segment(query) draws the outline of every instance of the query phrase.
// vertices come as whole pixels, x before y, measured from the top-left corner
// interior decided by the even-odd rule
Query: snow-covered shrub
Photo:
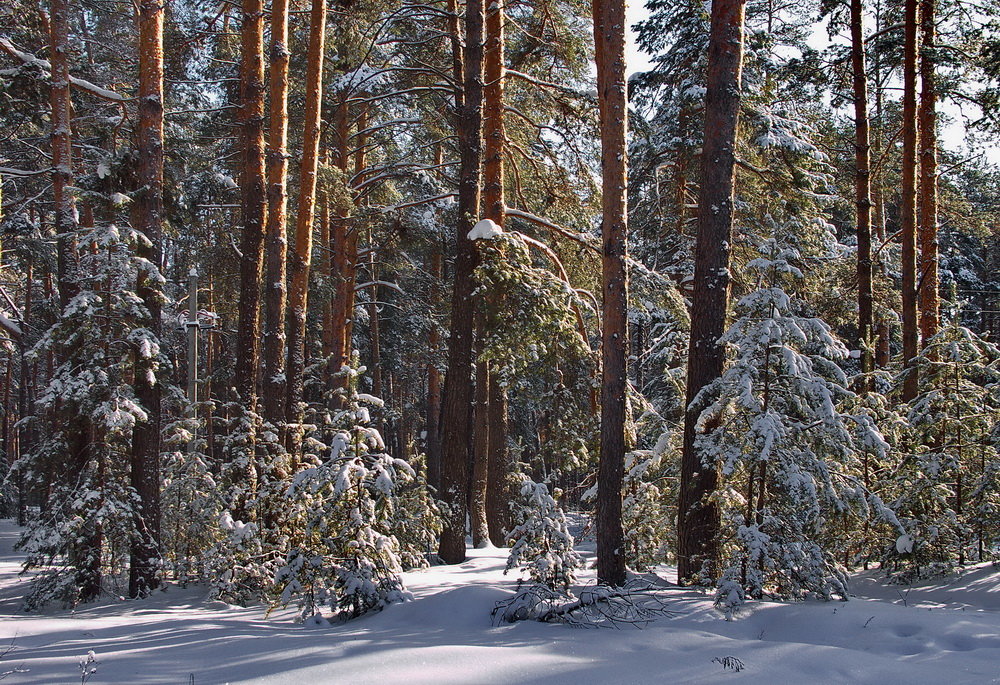
[[[271,597],[274,575],[283,558],[285,548],[278,532],[270,528],[264,532],[265,518],[261,515],[267,495],[274,492],[274,485],[259,478],[263,470],[256,455],[256,440],[262,430],[260,416],[235,403],[230,403],[226,409],[230,417],[228,433],[222,443],[226,461],[219,476],[222,493],[218,523],[220,538],[205,556],[213,596],[234,604],[244,605],[267,600]]]
[[[955,313],[934,337],[927,341],[917,360],[920,393],[908,405],[909,448],[891,484],[898,496],[893,504],[913,544],[902,552],[893,545],[888,550],[887,560],[894,567],[909,566],[901,572],[907,577],[930,575],[932,568],[945,573],[953,564],[964,564],[975,555],[984,556],[992,551],[1000,528],[1000,483],[998,479],[996,432],[1000,419],[1000,349],[959,324]]]
[[[814,592],[821,597],[846,596],[845,574],[823,542],[826,523],[869,498],[857,476],[857,423],[838,409],[838,403],[852,395],[838,361],[847,357],[848,351],[822,320],[808,315],[804,303],[785,290],[802,279],[798,251],[771,238],[761,242],[760,255],[747,266],[759,276],[759,287],[736,303],[736,321],[721,338],[733,351],[733,360],[720,378],[702,391],[694,402],[703,409],[698,422],[698,442],[706,465],[719,465],[725,558],[723,575],[731,584],[737,578],[753,597],[768,593],[791,598]],[[887,447],[874,427],[868,424],[868,442],[883,451]]]
[[[638,570],[645,570],[666,561],[668,547],[676,532],[671,524],[673,502],[669,500],[663,473],[670,468],[664,449],[671,435],[665,434],[654,450],[636,450],[626,454],[623,492],[623,525],[626,549],[625,558],[629,567]]]
[[[40,514],[30,520],[18,544],[26,553],[25,569],[39,569],[25,604],[30,610],[55,600],[70,605],[98,597],[104,581],[115,576],[126,566],[131,542],[146,533],[137,526],[136,509],[137,497],[129,482],[129,457],[133,427],[148,418],[134,395],[129,372],[140,358],[151,374],[157,371],[160,359],[159,341],[141,324],[148,319],[148,311],[134,290],[139,274],[158,282],[163,280],[153,266],[136,255],[137,246],[146,238],[129,228],[104,225],[78,232],[80,258],[75,275],[76,292],[28,354],[33,361],[50,357],[57,362],[46,385],[40,388],[33,417],[29,419],[36,436],[31,449],[14,465],[14,476],[21,478],[26,492],[45,493]]]
[[[582,559],[574,550],[574,540],[569,531],[564,513],[544,483],[536,483],[524,475],[520,489],[521,501],[514,512],[515,527],[507,537],[512,545],[504,573],[519,566],[527,575],[531,582],[566,592],[575,581],[575,571],[582,566]]]
[[[369,406],[380,406],[382,400],[357,392],[358,375],[364,370],[355,366],[349,369],[349,381],[343,409],[333,412],[331,422],[336,428],[328,451],[295,475],[287,492],[290,547],[283,565],[277,571],[274,578],[280,594],[276,603],[283,606],[296,601],[304,620],[327,605],[344,618],[353,618],[406,598],[400,573],[399,543],[392,534],[399,484],[414,477],[413,471],[406,462],[388,455],[379,432],[369,425]]]
[[[442,528],[442,518],[439,504],[432,495],[432,490],[426,481],[425,470],[420,468],[425,456],[419,455],[411,464],[415,473],[414,477],[408,482],[398,485],[396,491],[397,502],[393,510],[393,521],[391,530],[399,545],[399,559],[404,570],[429,566],[429,558],[436,553],[437,541]]]
[[[162,510],[162,545],[165,568],[180,584],[204,579],[207,571],[205,554],[221,539],[220,517],[222,513],[217,490],[217,482],[206,454],[204,438],[197,435],[201,420],[189,416],[189,402],[177,393],[163,406],[175,409],[175,414],[182,417],[168,423],[163,427],[162,480],[161,506]]]

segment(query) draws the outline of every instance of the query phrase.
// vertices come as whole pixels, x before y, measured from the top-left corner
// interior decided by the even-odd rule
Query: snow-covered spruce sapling
[[[519,567],[531,582],[568,594],[570,587],[575,581],[575,571],[582,566],[582,559],[574,550],[574,540],[569,531],[564,513],[544,483],[537,483],[524,475],[520,489],[521,500],[514,512],[515,526],[508,536],[511,548],[504,573]]]
[[[836,362],[848,356],[847,350],[821,319],[806,315],[804,303],[786,291],[802,280],[797,251],[771,238],[761,242],[760,256],[747,266],[760,277],[759,287],[736,303],[736,320],[722,338],[733,351],[733,361],[719,379],[705,388],[694,402],[703,408],[698,424],[698,443],[706,465],[718,465],[722,481],[720,491],[724,522],[724,580],[718,599],[727,606],[740,597],[731,585],[736,582],[753,597],[768,593],[793,598],[812,592],[821,597],[846,596],[846,576],[823,543],[825,523],[865,498],[857,479],[854,422],[838,410],[838,402],[852,394],[846,389],[847,379]],[[871,426],[873,444],[880,438]]]
[[[132,541],[145,532],[136,528],[136,495],[130,484],[128,467],[133,427],[148,417],[135,397],[129,373],[137,356],[148,359],[147,373],[156,373],[160,356],[158,340],[140,323],[148,319],[148,311],[133,289],[140,273],[153,280],[162,280],[154,266],[137,256],[136,248],[146,238],[130,228],[104,225],[78,232],[80,258],[75,274],[76,293],[28,354],[30,360],[50,356],[57,361],[47,384],[40,389],[31,421],[36,437],[31,448],[13,467],[27,489],[48,495],[39,515],[30,520],[17,546],[26,552],[25,570],[39,569],[26,600],[26,608],[37,608],[52,600],[71,605],[98,597],[105,576],[114,576],[125,567]]]
[[[907,417],[910,428],[907,441],[910,446],[890,485],[898,495],[894,504],[911,543],[889,548],[886,560],[901,581],[942,573],[992,551],[1000,524],[1000,492],[995,435],[1000,418],[1000,397],[996,394],[1000,383],[1000,349],[961,325],[958,312],[952,312],[939,332],[927,341],[917,360],[921,391],[909,404]]]
[[[284,564],[274,575],[279,594],[276,604],[282,606],[297,601],[304,620],[328,606],[344,619],[353,618],[406,598],[400,573],[399,544],[392,534],[398,484],[413,477],[413,471],[406,462],[388,455],[379,432],[369,425],[369,407],[382,405],[380,399],[357,392],[358,376],[364,369],[357,367],[355,358],[354,366],[346,370],[349,380],[343,408],[334,412],[331,419],[335,429],[328,452],[318,457],[313,464],[296,474],[287,492],[291,545]]]
[[[397,483],[395,493],[397,501],[393,511],[392,533],[398,542],[400,562],[404,570],[427,567],[430,559],[436,552],[438,536],[442,528],[442,518],[439,504],[432,495],[432,488],[426,483],[426,469],[422,467],[425,457],[421,454],[410,461],[415,474],[413,478],[403,483]]]
[[[207,572],[205,555],[221,538],[219,519],[221,512],[217,489],[217,482],[205,451],[206,441],[199,434],[201,420],[193,415],[193,408],[178,388],[171,386],[164,395],[164,410],[178,418],[165,424],[162,431],[161,475],[162,483],[162,546],[165,568],[180,584],[205,579]]]
[[[222,493],[221,512],[218,519],[220,539],[205,555],[213,596],[234,604],[244,605],[269,600],[276,569],[280,566],[284,550],[268,543],[275,537],[261,533],[262,518],[259,509],[261,498],[260,470],[255,447],[261,424],[260,416],[238,403],[230,403],[227,407],[230,418],[230,429],[223,442],[223,451],[228,457],[219,476]]]

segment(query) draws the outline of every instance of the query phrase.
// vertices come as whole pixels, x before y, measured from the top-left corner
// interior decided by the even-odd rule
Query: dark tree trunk
[[[489,541],[489,533],[486,503],[489,471],[488,466],[490,438],[489,403],[489,393],[490,367],[487,361],[480,360],[476,362],[473,464],[471,483],[470,510],[469,514],[473,546],[477,548],[485,546]]]
[[[459,198],[458,204],[459,216],[456,228],[456,247],[447,373],[445,382],[441,422],[442,454],[440,495],[450,510],[444,521],[439,553],[444,563],[460,563],[466,559],[465,531],[466,499],[472,430],[470,411],[472,401],[473,273],[478,259],[475,247],[468,235],[478,216],[480,201],[480,179],[482,162],[483,47],[483,31],[484,17],[482,0],[469,0],[466,5],[464,67],[464,98],[460,106],[457,130],[460,153]]]
[[[508,407],[506,389],[500,382],[497,374],[491,374],[489,382],[489,450],[486,501],[486,513],[490,539],[496,547],[506,546],[506,533],[512,528],[510,507],[511,497],[510,471],[511,467],[507,445],[508,421]]]
[[[138,226],[149,242],[139,249],[139,255],[160,269],[162,265],[163,118],[163,4],[158,0],[139,0],[139,113],[138,142],[140,190],[137,205]],[[137,537],[132,540],[129,580],[129,596],[135,597],[145,596],[158,586],[160,531],[160,419],[161,385],[154,375],[154,359],[144,359],[137,355],[135,390],[137,398],[147,414],[147,421],[136,423],[133,430],[131,464],[131,484],[139,498],[135,519]],[[161,292],[155,280],[143,274],[137,285],[137,292],[148,312],[145,325],[154,337],[161,338]]]
[[[509,493],[505,486],[507,479],[505,454],[507,424],[505,391],[488,363],[480,363],[485,373],[476,375],[477,412],[482,411],[485,415],[476,417],[476,467],[484,468],[482,514],[486,528],[477,534],[477,519],[473,519],[473,541],[477,546],[488,538],[497,546],[504,546],[504,531],[509,523],[503,513],[509,509]],[[503,227],[505,222],[504,177],[503,157],[505,144],[504,109],[505,43],[504,26],[505,16],[503,0],[496,0],[488,6],[485,19],[483,135],[483,216]]]
[[[936,34],[935,23],[936,13],[935,0],[921,0],[921,23],[922,45],[920,62],[921,90],[919,112],[920,159],[919,224],[920,262],[919,292],[920,332],[923,345],[938,332],[939,322],[938,230],[937,221],[937,118],[936,109],[937,93],[935,69],[936,65]]]
[[[52,129],[51,148],[54,213],[54,226],[57,237],[57,284],[60,307],[62,311],[78,292],[77,273],[76,208],[73,194],[69,189],[73,182],[72,139],[72,107],[70,90],[68,26],[68,8],[65,0],[52,0],[50,7],[51,119]],[[69,564],[75,569],[75,581],[79,589],[79,599],[84,602],[97,598],[101,590],[101,533],[99,525],[88,525],[80,539],[76,540],[68,557]],[[73,481],[88,469],[90,443],[92,436],[92,427],[88,417],[81,415],[65,417],[72,425],[64,427],[69,435],[67,472]],[[47,375],[51,379],[53,360],[50,354]],[[52,417],[57,421],[63,417]]]
[[[904,68],[902,130],[903,145],[900,216],[902,249],[902,317],[903,359],[906,370],[902,397],[905,402],[916,397],[918,390],[918,372],[916,361],[919,347],[916,254],[917,216],[916,194],[917,176],[916,148],[918,136],[917,105],[917,80],[919,12],[918,7],[919,0],[904,0]]]
[[[681,584],[698,580],[704,565],[710,575],[717,573],[720,517],[717,504],[710,499],[717,487],[718,477],[714,464],[704,464],[695,443],[700,408],[691,405],[701,389],[721,376],[725,360],[725,348],[717,341],[724,332],[729,301],[730,269],[730,248],[732,235],[734,151],[740,107],[745,0],[713,0],[708,61],[704,138],[691,319],[678,519],[678,577]]]
[[[287,138],[288,122],[287,113],[289,54],[288,45],[288,0],[273,0],[270,21],[271,40],[269,53],[270,67],[270,125],[266,164],[267,176],[266,268],[265,287],[265,317],[262,390],[263,388],[263,418],[282,434],[285,422],[286,382],[286,280],[287,238],[286,225],[287,203]]]
[[[427,398],[425,422],[426,426],[427,478],[429,484],[436,489],[440,489],[441,463],[440,422],[441,406],[441,374],[437,367],[437,357],[440,340],[437,322],[431,320],[428,335],[428,346],[429,360],[427,364]],[[438,248],[432,255],[429,271],[432,281],[431,290],[432,310],[436,312],[440,297],[442,270],[442,257]]]
[[[622,586],[625,580],[624,536],[622,524],[622,486],[624,474],[628,336],[627,317],[626,233],[627,229],[627,91],[625,55],[625,2],[621,0],[594,0],[593,12],[601,142],[602,178],[602,260],[603,308],[600,455],[596,509],[597,567],[599,582],[613,586]]]
[[[252,518],[249,502],[257,485],[257,474],[255,463],[259,368],[261,344],[261,293],[263,269],[266,198],[264,122],[263,0],[242,0],[241,14],[240,109],[239,118],[242,159],[240,178],[242,228],[240,270],[239,314],[237,329],[234,383],[245,424],[245,441],[226,457],[236,466],[229,478],[241,493],[232,504],[232,514],[237,520],[248,521]]]
[[[870,134],[869,130],[867,74],[865,64],[865,45],[863,31],[863,11],[862,0],[851,0],[850,13],[852,78],[855,120],[855,196],[857,235],[858,321],[858,338],[862,353],[862,372],[869,373],[874,369],[872,243],[872,213],[870,159]],[[870,380],[866,378],[861,391],[870,390]]]

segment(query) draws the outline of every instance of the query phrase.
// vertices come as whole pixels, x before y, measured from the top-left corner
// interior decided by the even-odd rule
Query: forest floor
[[[404,580],[415,599],[346,624],[311,628],[295,623],[293,610],[278,611],[265,618],[263,608],[240,608],[206,600],[205,587],[170,587],[145,601],[106,600],[71,611],[52,611],[40,616],[17,613],[26,582],[18,577],[21,558],[12,548],[18,531],[10,521],[0,521],[0,646],[13,645],[0,662],[0,674],[15,668],[23,671],[6,676],[5,683],[80,683],[80,659],[93,649],[99,662],[88,683],[174,683],[178,685],[228,683],[364,684],[533,683],[580,685],[622,683],[840,683],[915,684],[1000,683],[1000,570],[988,564],[969,568],[959,575],[906,587],[886,586],[875,571],[856,575],[851,586],[856,596],[847,602],[750,603],[730,622],[713,608],[710,595],[674,587],[664,592],[675,616],[659,619],[643,629],[584,629],[532,622],[493,626],[490,614],[494,604],[515,592],[516,576],[503,574],[506,550],[472,550],[466,563],[407,573]],[[744,666],[739,672],[722,667],[724,657],[736,657]]]

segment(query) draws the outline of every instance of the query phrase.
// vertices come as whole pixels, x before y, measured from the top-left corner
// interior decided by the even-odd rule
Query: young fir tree
[[[900,578],[944,572],[971,559],[975,549],[980,557],[994,548],[1000,504],[1000,484],[997,477],[997,449],[995,432],[1000,418],[1000,399],[996,393],[1000,377],[1000,349],[959,324],[959,315],[955,311],[947,324],[927,342],[917,360],[921,392],[909,403],[908,417],[910,449],[891,483],[898,495],[894,504],[907,533],[889,553],[893,562],[908,562]]]
[[[825,528],[832,517],[865,500],[866,494],[855,475],[858,453],[855,421],[838,410],[838,403],[850,396],[845,375],[837,363],[849,353],[822,320],[808,315],[795,290],[803,277],[798,250],[773,236],[760,242],[760,256],[747,265],[758,277],[758,288],[736,303],[736,320],[720,340],[732,351],[732,364],[696,398],[695,408],[701,407],[697,443],[707,463],[716,463],[722,479],[723,543],[726,565],[719,591],[719,601],[729,607],[741,601],[745,590],[758,597],[765,593],[795,598],[812,592],[824,598],[846,595],[845,575],[824,543]],[[868,423],[868,442],[882,449],[886,447],[874,427]]]
[[[40,569],[25,604],[34,609],[52,600],[72,604],[98,596],[106,575],[114,576],[124,568],[132,541],[145,533],[135,529],[136,494],[130,484],[128,456],[135,424],[148,418],[136,398],[127,373],[135,353],[143,357],[152,374],[157,371],[160,359],[159,344],[148,330],[139,325],[149,318],[144,303],[133,290],[139,272],[149,281],[162,282],[162,278],[151,262],[137,258],[136,249],[146,238],[129,228],[106,225],[79,232],[80,259],[75,281],[77,291],[29,354],[37,360],[50,353],[59,361],[47,385],[39,393],[33,423],[39,437],[33,448],[14,466],[28,487],[43,489],[48,483],[48,494],[41,515],[30,522],[18,544],[26,553],[25,569]],[[87,433],[79,436],[80,417],[86,417]]]
[[[290,545],[284,565],[276,572],[275,581],[280,591],[278,602],[281,606],[297,600],[303,620],[317,614],[323,606],[329,606],[342,618],[353,618],[406,598],[400,573],[399,543],[391,533],[398,501],[396,489],[400,483],[413,478],[414,472],[406,461],[388,456],[380,433],[370,426],[369,406],[382,406],[381,399],[357,392],[358,378],[363,371],[355,362],[349,371],[343,408],[333,414],[331,424],[334,431],[328,453],[313,458],[313,464],[296,474],[287,492],[290,509],[288,517]]]
[[[164,409],[177,418],[163,426],[163,441],[164,451],[161,455],[162,466],[163,554],[165,569],[181,584],[207,578],[207,552],[220,542],[220,500],[217,493],[218,484],[206,451],[206,440],[199,433],[201,420],[192,416],[189,402],[175,385],[165,395]]]
[[[575,582],[575,571],[582,566],[582,559],[574,550],[574,539],[568,529],[568,525],[563,511],[545,483],[537,483],[523,475],[520,491],[522,501],[514,513],[515,526],[508,536],[511,546],[505,572],[520,566],[532,583],[544,585],[551,589],[569,593],[570,586]]]

